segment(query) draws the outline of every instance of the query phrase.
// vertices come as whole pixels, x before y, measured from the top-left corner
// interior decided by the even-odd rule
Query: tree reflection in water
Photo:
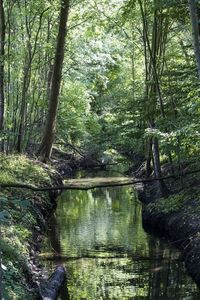
[[[182,263],[177,252],[164,242],[154,237],[147,234],[142,227],[141,216],[141,206],[134,194],[131,188],[119,188],[97,189],[89,192],[79,191],[69,191],[61,196],[57,208],[56,215],[51,221],[49,228],[48,236],[43,250],[51,253],[52,257],[51,263],[46,261],[47,267],[52,268],[61,261],[65,264],[69,274],[68,284],[69,296],[66,286],[62,291],[60,300],[69,299],[73,300],[85,299],[89,300],[102,299],[136,299],[157,300],[161,299],[166,300],[174,298],[178,300],[199,299],[200,295],[196,286],[186,274]],[[60,255],[60,259],[53,259],[55,254]]]

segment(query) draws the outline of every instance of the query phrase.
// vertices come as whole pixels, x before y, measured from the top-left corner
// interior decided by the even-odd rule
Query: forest
[[[0,245],[0,299],[30,299],[19,292],[19,287],[12,289],[19,266],[10,266],[10,272],[3,272],[10,255],[14,260],[18,254],[13,249],[18,242],[11,239],[17,233],[19,240],[30,239],[30,234],[19,221],[24,212],[32,201],[37,201],[37,192],[17,189],[13,185],[26,183],[32,186],[45,188],[59,183],[48,174],[55,166],[55,153],[68,158],[64,168],[79,169],[82,160],[84,167],[128,166],[127,174],[147,180],[156,180],[156,192],[160,198],[168,197],[174,186],[173,180],[166,184],[165,177],[179,179],[177,186],[172,192],[181,194],[186,184],[194,189],[199,200],[199,180],[200,130],[200,4],[199,0],[57,0],[34,1],[19,0],[0,0],[0,192],[0,233],[2,241]],[[159,205],[159,209],[169,212],[173,206],[170,199]],[[25,284],[24,279],[33,275],[22,275],[21,285]],[[40,217],[32,206],[37,222]],[[18,252],[28,251],[20,245]],[[10,223],[16,230],[8,229]],[[46,198],[47,193],[40,198]],[[148,298],[154,300],[158,298]]]
[[[85,152],[100,157],[105,153],[115,151],[132,159],[136,155],[145,156],[147,163],[147,177],[150,172],[151,159],[153,150],[158,161],[168,161],[172,164],[197,158],[199,149],[198,115],[199,107],[199,80],[197,71],[199,48],[195,42],[199,32],[194,31],[192,37],[191,18],[186,1],[157,1],[70,1],[63,1],[63,11],[60,12],[60,1],[42,1],[7,1],[1,3],[1,71],[0,82],[1,148],[4,153],[32,153],[41,156],[43,146],[42,141],[64,147],[69,143]],[[46,141],[43,130],[47,123],[48,129]],[[49,115],[53,118],[52,122],[58,124],[49,125]],[[60,17],[60,35],[57,39],[59,21]],[[197,66],[193,49],[197,56]],[[45,153],[49,159],[50,154]],[[48,99],[53,99],[49,104]],[[60,75],[62,69],[62,81]],[[50,138],[53,133],[54,139]],[[57,99],[59,93],[59,104]]]

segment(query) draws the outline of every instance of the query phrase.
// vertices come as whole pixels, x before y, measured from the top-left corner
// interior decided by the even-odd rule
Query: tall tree
[[[198,72],[199,78],[200,80],[200,10],[198,6],[198,1],[196,0],[189,0],[190,17],[192,26],[193,43],[195,54],[196,60]]]
[[[4,118],[4,58],[5,36],[5,22],[4,9],[4,5],[3,0],[0,0],[0,130],[1,132],[3,128]]]
[[[26,21],[27,43],[26,41],[25,53],[23,71],[23,80],[21,101],[20,114],[20,118],[18,134],[17,141],[17,146],[16,148],[18,152],[22,152],[23,144],[24,140],[25,122],[27,115],[27,102],[28,90],[31,83],[32,64],[36,53],[38,40],[42,25],[43,17],[44,13],[50,8],[46,8],[48,9],[43,10],[40,15],[39,18],[39,24],[34,38],[32,35],[31,30],[32,23],[31,25],[30,17],[25,16]]]
[[[0,133],[3,129],[4,117],[4,55],[5,37],[5,25],[4,6],[3,0],[0,0]],[[2,257],[1,248],[0,251],[0,300],[2,299],[2,275],[3,277],[2,270],[2,265],[1,267],[2,261]],[[0,239],[1,237],[1,223],[0,225]]]
[[[57,45],[54,62],[53,72],[51,82],[50,92],[49,99],[49,105],[46,124],[41,144],[39,149],[38,154],[41,158],[42,162],[47,160],[50,159],[52,148],[54,137],[56,126],[56,120],[57,112],[59,101],[59,96],[62,74],[62,70],[64,57],[65,39],[66,41],[67,24],[69,12],[69,0],[61,0],[60,20],[59,24],[59,28],[57,40]]]
[[[155,121],[157,113],[157,107],[159,107],[160,113],[163,119],[165,118],[165,114],[162,94],[160,84],[161,79],[164,67],[165,50],[169,25],[168,18],[168,14],[163,14],[162,7],[157,7],[156,3],[153,3],[153,12],[152,28],[149,26],[147,17],[148,15],[146,2],[143,4],[141,0],[138,0],[143,24],[143,38],[145,61],[145,71],[146,75],[145,88],[146,110],[146,117],[149,129],[155,130],[156,126]],[[152,156],[154,171],[155,176],[158,178],[162,177],[159,146],[158,137],[149,138],[147,149],[148,149],[147,158],[147,174],[150,174],[149,170],[150,166],[151,154]],[[158,183],[161,196],[165,193],[165,186],[163,181],[159,179]],[[151,36],[149,33],[151,30]]]

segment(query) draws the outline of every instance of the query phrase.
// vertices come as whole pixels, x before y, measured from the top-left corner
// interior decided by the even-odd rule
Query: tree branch
[[[135,185],[133,184],[143,183],[143,184],[152,182],[160,180],[165,180],[172,179],[177,180],[184,176],[190,175],[192,174],[199,173],[200,171],[200,170],[196,170],[190,172],[177,174],[175,175],[171,175],[163,177],[157,178],[146,178],[135,180],[131,179],[127,179],[127,181],[125,182],[118,182],[110,183],[106,184],[106,183],[95,184],[91,184],[86,186],[71,183],[64,185],[49,187],[37,187],[33,185],[26,184],[20,183],[4,183],[0,184],[0,189],[11,188],[17,188],[28,189],[34,191],[39,191],[43,192],[47,191],[64,190],[82,190],[86,191],[91,189],[121,186]]]

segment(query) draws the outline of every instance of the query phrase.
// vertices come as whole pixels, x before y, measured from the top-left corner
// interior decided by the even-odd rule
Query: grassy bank
[[[50,195],[46,193],[33,192],[25,189],[0,189],[0,212],[1,234],[0,245],[2,253],[3,285],[3,294],[5,299],[21,300],[26,299],[34,299],[34,292],[36,286],[32,283],[37,281],[38,271],[35,270],[34,259],[44,226],[45,222],[45,218],[53,206]],[[30,160],[24,156],[9,155],[9,156],[0,155],[0,166],[1,170],[0,177],[0,183],[22,183],[31,184],[38,187],[45,186],[50,186],[54,183],[55,174],[50,169],[35,161]]]

